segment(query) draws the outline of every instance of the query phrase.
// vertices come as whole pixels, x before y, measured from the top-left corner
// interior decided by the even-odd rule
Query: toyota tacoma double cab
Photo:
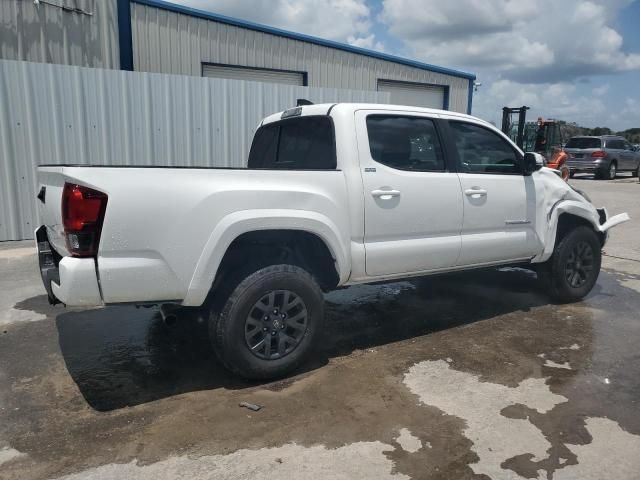
[[[247,378],[274,378],[291,372],[307,357],[323,326],[323,293],[343,286],[501,265],[524,265],[535,269],[556,301],[575,302],[589,293],[597,279],[601,264],[601,251],[611,227],[628,219],[626,213],[609,218],[606,210],[594,208],[587,197],[567,184],[534,153],[524,153],[493,125],[474,117],[453,112],[402,106],[366,104],[304,105],[269,116],[260,123],[253,140],[246,168],[188,168],[46,165],[38,167],[38,203],[41,225],[35,232],[42,278],[51,302],[75,306],[149,304],[199,307],[207,311],[211,341],[220,360],[232,371]]]

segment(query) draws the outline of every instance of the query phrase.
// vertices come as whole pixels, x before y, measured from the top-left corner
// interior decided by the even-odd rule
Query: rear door
[[[605,139],[605,146],[606,150],[609,160],[617,162],[617,170],[624,170],[628,168],[627,165],[630,161],[624,148],[624,144],[625,142],[621,139]]]
[[[637,167],[637,154],[634,150],[633,146],[628,142],[624,141],[623,147],[624,149],[621,155],[623,159],[621,162],[621,169],[634,171]]]
[[[456,264],[461,249],[460,232],[462,224],[462,202],[460,184],[456,174],[448,168],[435,117],[416,113],[364,110],[356,112],[356,128],[360,166],[364,188],[366,273],[370,277],[435,270],[452,267]]]
[[[536,211],[536,196],[533,176],[523,176],[523,158],[510,142],[500,134],[482,125],[465,121],[450,120],[448,124],[450,141],[458,164],[458,171],[463,195],[464,217],[461,235],[461,253],[458,263],[460,267],[531,258],[542,251],[542,245],[535,231]]]

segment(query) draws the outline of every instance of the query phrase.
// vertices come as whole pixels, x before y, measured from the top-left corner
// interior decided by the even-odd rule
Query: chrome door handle
[[[384,200],[400,196],[400,191],[396,190],[373,190],[371,193],[373,197],[379,198]]]
[[[473,187],[475,188],[468,189],[464,191],[465,195],[470,196],[478,195],[479,196],[486,196],[487,194],[487,190],[479,188]]]

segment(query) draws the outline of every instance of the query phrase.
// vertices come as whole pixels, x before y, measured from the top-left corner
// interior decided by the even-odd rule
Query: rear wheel
[[[209,324],[211,341],[218,357],[229,370],[246,378],[255,379],[266,379],[280,377],[294,370],[307,358],[322,327],[324,312],[324,299],[321,289],[311,275],[300,267],[289,265],[274,265],[259,270],[249,275],[237,285],[222,307],[220,312],[212,311]]]
[[[599,274],[601,265],[601,246],[599,238],[593,229],[585,226],[579,226],[567,233],[565,237],[561,239],[554,249],[552,257],[538,269],[540,279],[548,289],[553,299],[562,303],[567,303],[580,300],[590,292],[595,284]]]
[[[574,178],[576,172],[572,170],[570,170],[569,175],[570,178]]]
[[[632,172],[632,176],[635,177],[640,177],[640,164],[639,164],[635,171]]]
[[[608,174],[607,178],[610,180],[614,180],[616,178],[617,170],[617,165],[615,162],[611,162],[610,166],[609,164]]]

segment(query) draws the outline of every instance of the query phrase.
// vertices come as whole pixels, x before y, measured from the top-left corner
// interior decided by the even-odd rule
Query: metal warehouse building
[[[93,67],[267,82],[303,86],[389,92],[391,103],[442,108],[465,113],[470,112],[474,75],[317,38],[189,8],[157,0],[0,0],[0,15],[2,19],[0,58]]]
[[[305,98],[317,103],[355,102],[400,104],[441,108],[465,113],[471,110],[473,75],[184,7],[157,0],[0,0],[0,241],[31,238],[39,222],[35,199],[37,189],[36,166],[42,164],[152,165],[202,167],[245,167],[251,140],[260,119],[295,105],[296,99]]]

